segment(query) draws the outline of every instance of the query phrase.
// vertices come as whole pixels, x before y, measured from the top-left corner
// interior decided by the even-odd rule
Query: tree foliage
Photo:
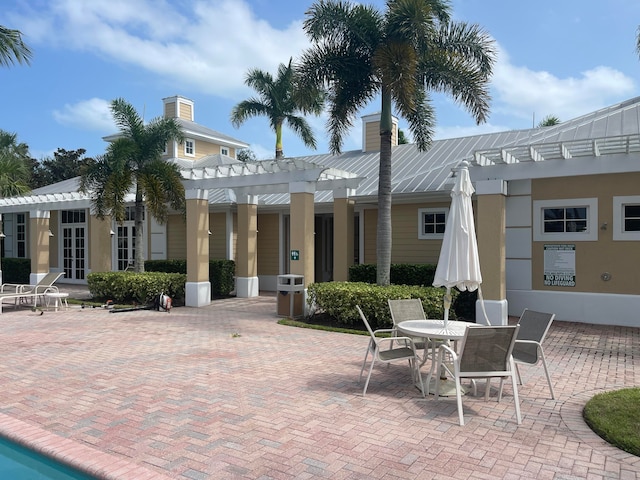
[[[377,242],[377,284],[388,285],[391,259],[391,156],[392,107],[408,122],[409,129],[419,149],[426,150],[431,143],[435,124],[435,115],[429,93],[433,91],[447,94],[468,111],[478,123],[485,121],[489,112],[489,80],[495,59],[495,47],[492,38],[477,25],[452,21],[448,0],[387,0],[383,13],[374,7],[337,0],[318,0],[307,12],[303,27],[313,46],[303,53],[298,72],[299,77],[316,88],[327,89],[329,119],[327,125],[330,137],[330,150],[335,154],[341,150],[343,139],[352,126],[357,112],[380,95],[381,101]]]
[[[144,260],[142,244],[143,234],[143,215],[144,209],[160,223],[166,222],[170,208],[183,212],[185,205],[185,193],[179,166],[162,158],[167,143],[171,141],[184,142],[184,135],[180,126],[174,118],[156,118],[146,124],[131,104],[120,98],[111,102],[111,112],[120,131],[119,137],[109,145],[106,153],[87,166],[81,177],[81,191],[88,192],[92,195],[92,204],[99,218],[110,216],[120,223],[124,221],[128,194],[134,193],[135,255],[135,272],[144,272]]]
[[[27,144],[17,141],[17,134],[0,130],[0,197],[7,197],[23,195],[28,193],[31,189],[29,183],[30,178],[29,163],[29,149]]]
[[[276,78],[269,73],[258,69],[252,69],[246,74],[245,84],[257,92],[258,96],[250,98],[239,103],[231,111],[231,122],[236,128],[243,124],[248,118],[260,116],[268,117],[271,129],[276,133],[275,158],[279,159],[284,156],[282,138],[282,125],[286,125],[310,148],[316,149],[316,141],[311,128],[307,121],[300,115],[313,114],[317,115],[321,113],[324,100],[322,89],[309,88],[303,92],[300,87],[300,80],[295,73],[291,58],[288,65],[280,64]]]
[[[96,161],[90,157],[85,157],[86,150],[81,148],[76,150],[67,150],[59,147],[52,157],[47,157],[39,161],[32,159],[32,163],[31,184],[34,189],[79,176],[82,174],[83,170]]]
[[[547,115],[541,120],[537,126],[538,128],[552,126],[560,124],[561,122],[559,118],[553,115]]]
[[[0,66],[7,67],[14,65],[15,63],[22,64],[29,64],[32,57],[32,50],[23,42],[21,31],[10,29],[4,26],[0,25]]]

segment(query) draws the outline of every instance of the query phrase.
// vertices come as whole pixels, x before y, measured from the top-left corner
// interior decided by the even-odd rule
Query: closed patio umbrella
[[[446,286],[444,322],[446,329],[451,305],[451,288],[455,287],[462,291],[474,291],[479,289],[482,279],[480,268],[471,197],[475,190],[470,180],[467,162],[462,162],[461,166],[458,168],[454,186],[451,192],[452,199],[439,258],[432,286]],[[480,289],[478,297],[482,300]]]

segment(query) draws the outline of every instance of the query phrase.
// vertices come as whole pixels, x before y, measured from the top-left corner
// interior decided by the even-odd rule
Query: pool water
[[[94,478],[87,475],[76,471],[57,462],[0,437],[0,479],[15,480],[91,480]]]

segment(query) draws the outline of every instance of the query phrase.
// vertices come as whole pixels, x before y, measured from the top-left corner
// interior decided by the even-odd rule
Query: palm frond
[[[0,25],[0,66],[7,67],[15,64],[16,63],[29,65],[33,54],[30,48],[23,41],[21,31],[10,29]]]

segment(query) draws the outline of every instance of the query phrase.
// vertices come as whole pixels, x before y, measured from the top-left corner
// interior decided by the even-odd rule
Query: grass
[[[629,388],[598,394],[588,401],[583,411],[583,416],[586,422],[592,430],[607,442],[620,449],[633,455],[640,456],[640,388]]]

